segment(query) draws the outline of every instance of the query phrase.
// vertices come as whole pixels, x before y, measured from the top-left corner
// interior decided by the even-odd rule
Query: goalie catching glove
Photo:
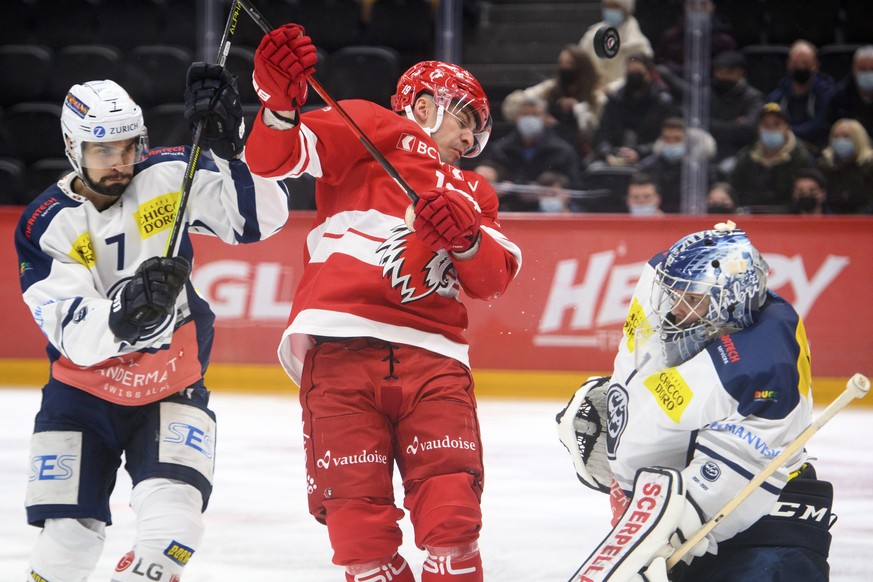
[[[649,467],[638,470],[635,478],[633,494],[626,510],[612,530],[570,579],[581,582],[667,582],[666,558],[687,539],[700,529],[703,520],[700,511],[691,499],[687,497],[681,473],[677,470],[658,467]],[[706,553],[710,544],[709,538],[705,538],[687,553],[687,560]]]
[[[142,336],[155,329],[169,316],[174,313],[176,299],[186,283],[191,270],[190,263],[182,257],[153,257],[141,263],[134,275],[116,295],[113,300],[109,317],[109,328],[118,339],[133,343]]]
[[[314,74],[317,61],[316,48],[301,26],[289,23],[274,30],[264,36],[255,53],[253,79],[254,87],[263,105],[272,111],[296,111],[305,103],[308,93],[307,79]]]
[[[203,121],[204,125],[202,132],[204,147],[223,159],[236,159],[242,154],[244,143],[244,120],[241,102],[237,88],[237,78],[224,67],[203,62],[195,62],[188,69],[184,96],[185,102],[185,118],[191,123],[192,134],[196,123]]]
[[[606,394],[610,377],[591,377],[578,389],[565,408],[557,414],[556,419],[559,438],[571,456],[578,478],[586,486],[604,493],[610,493],[610,486],[612,482],[612,474],[606,455],[606,436],[603,430],[603,425],[607,418]]]
[[[453,189],[439,188],[422,193],[414,207],[415,216],[413,226],[416,234],[432,251],[437,252],[443,249],[460,254],[470,250],[477,244],[481,222],[481,213],[475,201],[468,195]]]

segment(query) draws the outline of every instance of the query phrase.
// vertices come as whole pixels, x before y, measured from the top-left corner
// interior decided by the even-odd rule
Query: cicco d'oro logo
[[[94,252],[89,232],[86,232],[81,235],[74,241],[71,249],[67,255],[83,265],[90,268],[96,264]]]
[[[406,451],[408,454],[417,455],[418,453],[437,449],[459,449],[475,451],[478,448],[476,443],[460,437],[451,438],[448,434],[441,438],[426,440],[422,440],[416,435],[411,444],[407,446]]]
[[[179,196],[179,192],[170,192],[151,199],[142,204],[133,214],[134,218],[138,225],[141,236],[145,239],[165,230],[170,229],[172,225]]]

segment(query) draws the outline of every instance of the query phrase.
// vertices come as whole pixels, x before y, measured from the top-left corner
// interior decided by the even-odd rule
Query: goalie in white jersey
[[[767,289],[767,264],[743,232],[730,223],[686,236],[648,262],[635,289],[611,377],[589,378],[557,418],[560,440],[569,449],[580,481],[611,496],[614,529],[576,572],[572,580],[668,580],[664,558],[710,519],[810,424],[812,405],[810,355],[803,322],[791,305]],[[804,450],[788,462],[730,514],[668,574],[673,581],[827,580],[833,490],[830,483],[817,480]]]
[[[121,86],[107,79],[72,86],[65,99],[60,120],[67,154],[74,170],[49,187],[24,210],[15,235],[23,297],[46,338],[51,370],[34,427],[26,504],[28,522],[42,528],[30,560],[29,581],[78,582],[86,581],[96,566],[111,519],[109,501],[123,453],[133,485],[131,504],[137,519],[137,534],[131,551],[121,558],[110,579],[117,582],[146,579],[176,582],[203,537],[203,513],[212,490],[216,428],[203,380],[213,340],[213,313],[188,280],[193,251],[189,233],[210,234],[232,244],[260,241],[281,229],[288,217],[288,195],[282,183],[253,176],[243,160],[243,117],[235,78],[223,67],[194,62],[187,74],[185,117],[192,123],[204,120],[204,149],[211,148],[213,157],[200,157],[182,220],[178,256],[163,258],[191,147],[148,149],[142,111]]]

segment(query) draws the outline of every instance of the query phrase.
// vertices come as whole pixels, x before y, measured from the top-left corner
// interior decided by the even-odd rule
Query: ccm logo
[[[819,522],[826,518],[828,511],[827,507],[818,508],[812,505],[787,502],[777,502],[769,514],[774,516],[798,519],[803,520],[812,520]]]

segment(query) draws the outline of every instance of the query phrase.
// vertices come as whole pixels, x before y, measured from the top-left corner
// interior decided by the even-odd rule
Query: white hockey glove
[[[667,578],[665,559],[686,539],[692,535],[700,528],[702,520],[697,508],[686,496],[681,473],[676,470],[657,467],[639,469],[635,478],[633,494],[627,509],[613,529],[570,579],[575,581],[596,582],[665,582]],[[705,554],[709,546],[709,539],[705,538],[687,555],[686,560]]]
[[[610,377],[591,377],[578,389],[567,405],[556,417],[558,435],[561,442],[569,452],[579,480],[588,487],[604,493],[609,493],[613,477],[606,455],[606,436],[603,430],[603,423],[607,416],[606,394]]]

